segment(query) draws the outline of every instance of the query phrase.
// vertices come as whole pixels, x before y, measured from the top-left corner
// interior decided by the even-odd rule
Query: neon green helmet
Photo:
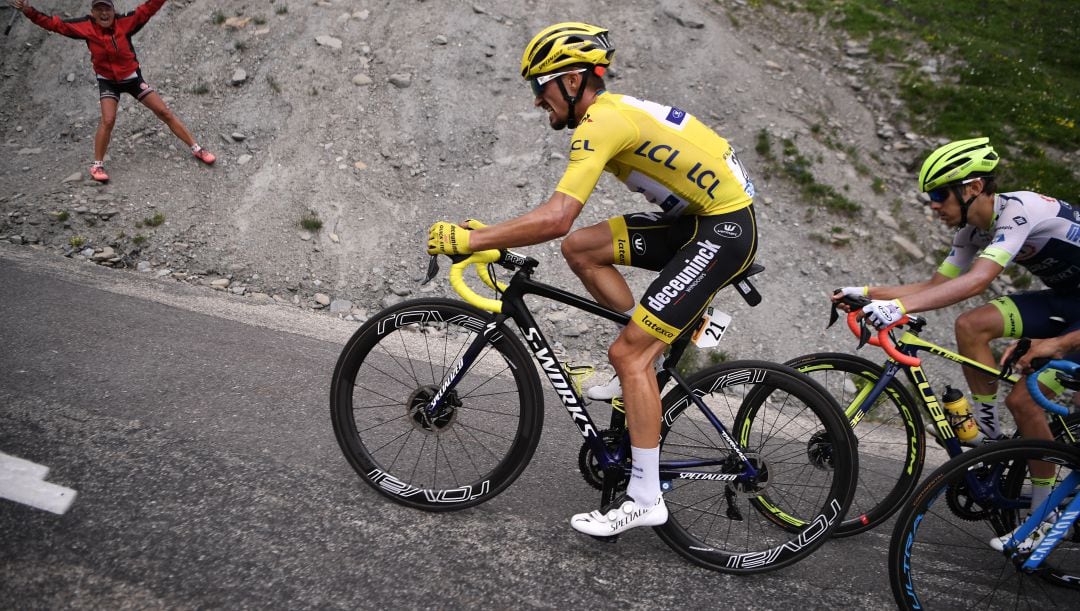
[[[987,136],[973,139],[954,141],[937,149],[927,157],[922,166],[919,176],[919,187],[925,193],[940,187],[971,178],[991,175],[999,161],[999,157],[990,144]]]
[[[564,22],[547,27],[536,34],[524,50],[521,62],[521,76],[526,79],[559,71],[571,66],[586,64],[597,66],[606,66],[610,64],[615,50],[608,38],[608,29],[579,22]]]

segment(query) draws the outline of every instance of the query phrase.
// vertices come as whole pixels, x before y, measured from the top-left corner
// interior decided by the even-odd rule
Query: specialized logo
[[[714,232],[721,237],[732,239],[740,237],[742,234],[742,227],[737,223],[729,222],[725,222],[714,226]]]
[[[703,272],[707,269],[721,247],[705,239],[696,243],[699,248],[698,253],[691,259],[685,259],[686,266],[671,280],[656,293],[648,297],[647,304],[654,313],[662,311],[666,305],[670,303],[682,293],[690,290],[699,283]]]
[[[1017,226],[1021,226],[1027,224],[1027,221],[1028,222],[1026,218],[1022,216],[1017,216],[1012,219],[1016,224]]]
[[[646,252],[646,244],[644,236],[641,234],[634,234],[632,237],[632,244],[634,252],[638,255],[643,256]]]

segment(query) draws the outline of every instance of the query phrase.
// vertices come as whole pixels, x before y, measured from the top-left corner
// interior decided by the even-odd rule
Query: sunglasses
[[[944,203],[953,189],[979,179],[978,177],[974,178],[971,178],[958,183],[942,186],[927,192],[927,195],[931,202],[936,203]]]
[[[542,95],[544,86],[549,82],[561,76],[569,74],[586,72],[587,69],[581,68],[583,69],[578,69],[539,76],[529,80],[529,81],[534,97],[539,97]]]

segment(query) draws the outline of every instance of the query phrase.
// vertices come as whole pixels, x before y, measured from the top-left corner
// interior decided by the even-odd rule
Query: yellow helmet
[[[580,22],[564,22],[547,27],[534,36],[523,52],[521,64],[521,76],[526,79],[564,69],[569,66],[585,64],[597,66],[606,66],[610,64],[615,49],[608,39],[608,30]]]

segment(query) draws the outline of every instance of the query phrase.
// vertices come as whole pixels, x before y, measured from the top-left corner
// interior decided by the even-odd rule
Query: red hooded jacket
[[[101,28],[90,15],[75,19],[64,20],[57,16],[46,15],[31,7],[25,12],[29,19],[42,28],[75,39],[85,40],[91,54],[91,61],[96,74],[106,79],[116,81],[125,80],[138,70],[139,66],[131,39],[163,5],[166,0],[148,0],[129,13],[117,14],[110,29]]]

